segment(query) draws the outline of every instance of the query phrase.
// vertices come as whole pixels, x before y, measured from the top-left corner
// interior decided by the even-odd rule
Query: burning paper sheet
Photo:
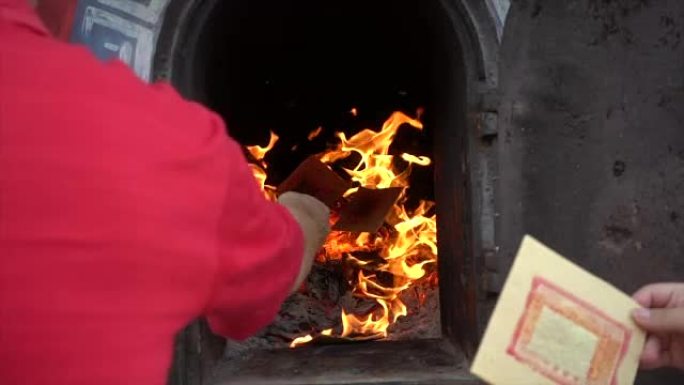
[[[298,192],[314,196],[329,207],[333,209],[335,204],[352,186],[351,182],[346,181],[339,176],[326,165],[319,161],[317,156],[310,156],[282,183],[278,186],[277,190],[278,194],[290,191]]]
[[[523,241],[471,369],[474,374],[494,385],[560,384],[565,385],[626,385],[633,384],[638,366],[638,359],[644,344],[645,335],[631,320],[631,311],[640,305],[606,282],[592,275],[527,235]]]

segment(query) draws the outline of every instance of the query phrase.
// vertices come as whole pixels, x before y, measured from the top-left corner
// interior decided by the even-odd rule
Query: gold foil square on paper
[[[606,282],[594,276],[527,235],[522,244],[490,321],[471,369],[474,374],[494,385],[538,385],[550,384],[573,385],[633,385],[645,335],[631,320],[631,311],[639,306],[635,301]]]

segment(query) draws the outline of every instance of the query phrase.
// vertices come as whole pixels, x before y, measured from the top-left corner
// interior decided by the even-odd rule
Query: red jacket
[[[263,199],[238,145],[228,137],[221,119],[198,105],[183,101],[168,85],[148,86],[140,81],[121,63],[102,64],[84,49],[53,40],[23,0],[0,0],[0,384],[100,385],[119,384],[163,385],[171,362],[173,336],[193,318],[206,315],[214,332],[239,339],[256,332],[272,319],[294,283],[303,250],[303,238],[299,226],[284,208]]]

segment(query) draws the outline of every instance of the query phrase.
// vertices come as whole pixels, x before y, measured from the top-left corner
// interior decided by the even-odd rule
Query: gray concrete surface
[[[524,233],[529,233],[584,267],[627,292],[654,281],[682,280],[684,276],[684,100],[684,45],[681,41],[684,24],[684,2],[677,0],[644,1],[636,0],[605,1],[594,0],[540,1],[527,0],[512,3],[503,38],[501,57],[501,90],[497,237],[500,255],[508,266]],[[636,383],[640,385],[684,384],[684,374],[671,372],[643,373]]]

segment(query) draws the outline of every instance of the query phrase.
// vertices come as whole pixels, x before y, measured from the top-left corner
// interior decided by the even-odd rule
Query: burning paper
[[[374,233],[378,231],[383,224],[392,207],[403,192],[402,188],[397,187],[381,189],[369,189],[361,187],[356,192],[349,196],[348,201],[342,205],[339,214],[339,219],[335,222],[333,229],[337,231],[362,232]]]
[[[335,204],[351,187],[351,183],[343,179],[330,169],[330,167],[320,162],[316,156],[311,156],[304,161],[285,181],[278,186],[277,190],[279,194],[290,191],[294,191],[313,196],[331,208],[334,208]]]

